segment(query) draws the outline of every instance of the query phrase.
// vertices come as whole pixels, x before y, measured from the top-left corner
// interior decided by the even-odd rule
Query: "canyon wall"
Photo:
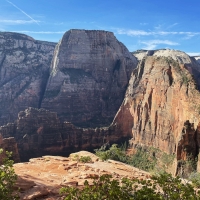
[[[13,122],[17,117],[18,112],[24,110],[29,107],[44,108],[58,113],[59,118],[63,121],[69,121],[77,125],[84,127],[99,127],[109,125],[112,121],[123,100],[124,96],[132,70],[137,67],[137,59],[129,52],[125,46],[116,39],[113,33],[104,31],[70,30],[65,33],[61,40],[55,48],[56,43],[37,41],[30,37],[22,34],[5,32],[0,32],[0,126],[9,122]]]
[[[38,108],[40,106],[42,98],[47,82],[49,75],[49,67],[52,59],[53,53],[55,47],[55,43],[47,42],[37,41],[30,37],[22,34],[16,33],[4,32],[0,32],[0,125],[12,122],[17,118],[18,112],[30,106]]]
[[[113,124],[121,123],[122,115],[124,119],[128,118],[131,123],[132,120],[132,126],[125,126],[124,129],[127,132],[132,133],[131,143],[133,147],[138,146],[152,146],[161,150],[167,153],[176,155],[177,160],[185,160],[191,156],[194,158],[199,154],[199,142],[200,102],[200,94],[198,90],[199,85],[198,78],[200,74],[199,71],[199,66],[197,62],[186,54],[182,52],[173,50],[158,50],[158,51],[147,53],[142,52],[143,56],[139,57],[140,62],[137,68],[133,73],[130,79],[128,88],[123,102],[114,120]]]
[[[155,147],[169,154],[174,154],[178,160],[186,160],[190,157],[197,157],[200,145],[200,96],[199,92],[200,86],[200,65],[197,57],[190,57],[182,51],[168,50],[138,51],[134,53],[137,59],[131,54],[123,44],[119,42],[111,32],[103,31],[71,30],[66,32],[55,48],[55,43],[40,42],[22,34],[10,33],[0,33],[0,125],[7,124],[0,127],[0,132],[3,138],[14,137],[17,143],[21,159],[26,160],[32,157],[48,154],[57,155],[67,155],[72,152],[85,149],[90,150],[99,147],[103,144],[120,142],[131,138],[130,142],[133,148],[140,146]]]

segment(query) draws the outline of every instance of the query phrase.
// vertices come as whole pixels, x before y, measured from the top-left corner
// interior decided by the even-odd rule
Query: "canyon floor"
[[[76,153],[72,154],[68,157],[54,156],[45,156],[37,158],[30,159],[29,162],[24,163],[20,163],[14,164],[14,168],[18,178],[16,185],[20,190],[20,200],[60,200],[64,199],[59,193],[60,188],[66,186],[82,187],[86,179],[92,186],[93,182],[93,178],[105,174],[110,174],[115,179],[121,179],[124,177],[133,178],[146,179],[150,177],[149,173],[146,172],[120,162],[112,160],[104,161],[100,161],[97,156],[89,152],[81,151]],[[82,156],[90,156],[93,162],[87,163],[83,163],[76,160]]]

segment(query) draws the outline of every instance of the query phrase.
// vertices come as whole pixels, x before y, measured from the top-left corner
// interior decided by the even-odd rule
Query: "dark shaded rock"
[[[18,120],[14,123],[11,123],[5,126],[0,127],[0,132],[4,137],[8,137],[11,135],[15,137],[18,144],[19,152],[22,161],[26,161],[31,158],[40,156],[48,154],[53,155],[62,155],[66,156],[73,152],[81,150],[89,150],[91,151],[97,148],[106,143],[115,143],[122,142],[132,137],[125,132],[123,134],[121,127],[116,124],[112,126],[108,127],[100,128],[79,128],[68,122],[61,123],[56,114],[57,113],[42,109],[29,108],[24,111],[21,111],[18,116]]]
[[[69,121],[76,125],[83,127],[99,127],[109,125],[112,121],[123,100],[124,96],[130,76],[137,63],[135,57],[131,55],[125,46],[116,39],[113,33],[105,31],[72,30],[66,32],[61,40],[56,47],[51,67],[51,73],[42,103],[42,107],[52,111],[57,112],[62,121]]]

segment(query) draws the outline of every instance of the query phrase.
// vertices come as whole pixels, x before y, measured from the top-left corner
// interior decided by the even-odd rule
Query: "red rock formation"
[[[191,154],[196,157],[198,153],[199,144],[195,138],[199,137],[199,132],[196,130],[199,123],[200,111],[200,95],[195,80],[189,71],[193,71],[193,61],[185,54],[179,51],[161,50],[163,51],[158,51],[152,56],[147,56],[142,59],[137,69],[133,73],[131,77],[124,101],[113,123],[114,124],[126,124],[128,120],[130,125],[124,125],[123,130],[127,132],[132,133],[132,137],[131,141],[133,145],[138,145],[152,146],[170,154],[176,154],[178,159],[184,160]],[[124,121],[120,121],[123,117]],[[191,70],[188,71],[189,66]],[[119,118],[118,116],[124,116]]]

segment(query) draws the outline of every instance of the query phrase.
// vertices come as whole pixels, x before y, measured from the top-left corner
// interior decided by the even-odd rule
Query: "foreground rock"
[[[84,156],[90,156],[92,159],[92,163],[84,163],[78,162],[74,159],[74,155],[69,157],[51,156],[45,156],[38,158],[30,159],[30,161],[26,163],[19,163],[14,165],[15,171],[19,177],[17,184],[17,186],[21,188],[20,199],[23,200],[39,199],[42,200],[46,199],[51,200],[56,200],[63,199],[59,194],[60,187],[69,186],[82,187],[86,179],[91,185],[93,182],[93,178],[105,174],[110,174],[114,178],[119,180],[124,177],[132,178],[133,177],[141,179],[146,179],[150,177],[148,173],[135,168],[117,161],[110,160],[106,162],[101,161],[93,154],[84,151],[76,153],[79,157]]]

